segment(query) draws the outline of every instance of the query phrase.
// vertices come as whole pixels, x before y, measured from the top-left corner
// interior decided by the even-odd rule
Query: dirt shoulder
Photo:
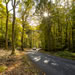
[[[11,51],[2,50],[1,48],[0,53],[0,75],[39,75],[41,73],[43,75],[39,69],[31,62],[27,56],[26,52],[24,50],[23,52],[21,51],[16,50],[15,53],[15,55],[10,55],[11,53]]]

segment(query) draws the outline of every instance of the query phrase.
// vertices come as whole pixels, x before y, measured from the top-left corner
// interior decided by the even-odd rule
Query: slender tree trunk
[[[52,49],[52,41],[51,28],[51,20],[50,18],[50,22],[48,18],[47,24],[49,21],[49,24],[47,25],[47,29],[48,41],[48,51],[51,51]]]
[[[15,43],[14,36],[14,32],[15,20],[15,6],[16,0],[14,0],[13,4],[14,2],[13,9],[13,16],[12,29],[12,54],[16,53],[15,52]]]
[[[3,23],[3,19],[2,21],[3,17],[2,15],[1,18],[0,16],[1,22],[0,31],[2,35],[1,36],[2,40],[3,38],[3,25],[2,27]]]
[[[6,39],[5,48],[8,49],[8,16],[9,18],[8,14],[9,16],[8,9],[8,3],[6,3],[6,14],[7,12],[6,21],[6,34],[5,35]]]
[[[24,15],[22,18],[22,29],[23,27],[22,32],[21,42],[21,46],[22,52],[24,50],[23,45],[24,39],[23,41],[24,35]]]
[[[67,40],[68,36],[67,30],[68,28],[68,22],[66,17],[66,32],[65,43],[65,47],[68,48],[68,38]]]
[[[72,1],[72,9],[73,13],[72,16],[73,14],[72,19],[72,38],[73,50],[75,53],[75,16],[74,18],[75,11],[75,7],[74,9],[75,5],[74,6],[75,1],[73,0]]]

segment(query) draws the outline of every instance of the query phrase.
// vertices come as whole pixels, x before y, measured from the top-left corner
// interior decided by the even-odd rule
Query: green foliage
[[[58,52],[58,55],[62,57],[66,57],[67,56],[68,57],[73,56],[71,52],[65,51],[60,52],[62,51]]]
[[[37,47],[41,47],[46,50],[51,51],[55,51],[62,50],[62,51],[66,49],[70,51],[71,50],[75,48],[75,20],[74,22],[75,18],[75,8],[74,8],[75,6],[73,0],[72,3],[68,4],[69,2],[68,0],[65,4],[64,0],[63,0],[64,4],[65,5],[62,5],[61,0],[56,0],[54,4],[51,0],[50,1],[48,0],[39,0],[41,1],[37,0],[36,1],[32,0],[21,0],[19,3],[19,0],[17,0],[16,3],[17,4],[19,8],[18,9],[18,14],[21,16],[17,17],[16,17],[14,30],[15,34],[14,32],[15,37],[14,35],[15,43],[15,47],[20,47],[22,45],[25,47],[30,47],[30,48],[35,46]],[[0,12],[0,38],[1,38],[5,39],[6,27],[6,16],[7,16],[6,12],[6,8],[3,4],[1,0],[0,5],[0,9],[1,7]],[[35,27],[30,26],[28,20],[28,19],[33,17],[34,15],[35,17],[35,14],[40,15],[40,16],[41,17],[37,16],[40,20],[40,25],[39,25]],[[13,16],[9,11],[8,31],[8,39],[11,43],[12,41],[12,20]],[[33,9],[31,8],[35,7],[36,10],[34,14],[33,14],[31,14]],[[45,12],[49,13],[48,14],[48,16],[46,17],[42,14]],[[9,1],[11,0],[7,0],[7,2]],[[22,40],[22,36],[23,34],[23,38]],[[23,39],[23,44],[22,42]]]
[[[58,0],[54,3],[51,1],[45,0],[47,1],[41,0],[40,1],[40,2],[37,0],[37,2],[39,2],[37,6],[36,7],[36,12],[40,14],[42,19],[40,26],[40,30],[41,32],[40,36],[41,40],[42,48],[47,50],[50,51],[64,50],[65,49],[71,50],[73,47],[71,46],[75,45],[74,43],[75,43],[74,41],[72,44],[72,42],[74,39],[75,33],[74,35],[73,29],[74,31],[73,27],[74,29],[73,25],[74,27],[74,19],[73,19],[75,14],[74,11],[75,7],[74,9],[74,5],[73,4],[70,8],[69,0],[68,2],[64,2],[63,0],[64,4],[63,7],[61,1],[58,1]],[[51,15],[46,17],[45,16],[41,15],[45,12],[47,12],[47,13]],[[72,14],[70,13],[72,10]],[[64,5],[67,4],[67,6]],[[72,15],[72,19],[71,17]]]

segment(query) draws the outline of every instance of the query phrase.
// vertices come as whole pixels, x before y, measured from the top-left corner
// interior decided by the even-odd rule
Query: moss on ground
[[[5,71],[7,68],[5,65],[1,65],[0,68],[0,73]]]

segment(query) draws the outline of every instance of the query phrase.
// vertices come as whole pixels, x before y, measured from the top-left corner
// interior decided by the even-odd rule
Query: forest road
[[[46,75],[75,75],[75,61],[62,58],[50,55],[38,52],[39,51],[35,51],[31,50],[33,51],[28,52],[28,56],[36,66],[38,66],[42,71],[46,73]]]

